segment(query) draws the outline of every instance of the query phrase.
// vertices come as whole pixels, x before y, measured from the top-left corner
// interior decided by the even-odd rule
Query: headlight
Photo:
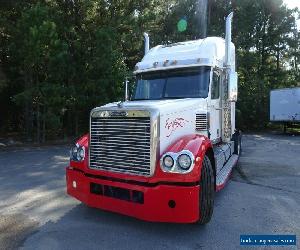
[[[178,173],[185,174],[190,172],[193,170],[195,163],[195,157],[191,151],[187,150],[183,150],[179,152],[167,152],[161,157],[160,162],[161,169],[165,172],[174,173]]]
[[[187,170],[191,167],[192,163],[192,160],[190,156],[186,154],[182,154],[178,157],[178,161],[177,159],[179,167],[183,169],[183,170]]]
[[[70,158],[73,159],[77,159],[77,157],[78,147],[75,146],[71,148]]]
[[[77,154],[77,159],[81,159],[80,160],[84,159],[85,155],[85,152],[84,147],[80,147]]]
[[[75,161],[83,161],[85,157],[85,150],[84,146],[79,146],[77,143],[75,146],[71,148],[70,155],[70,160]]]
[[[174,161],[172,157],[168,155],[167,155],[163,157],[163,164],[167,169],[168,167],[168,169],[173,167],[174,163]]]

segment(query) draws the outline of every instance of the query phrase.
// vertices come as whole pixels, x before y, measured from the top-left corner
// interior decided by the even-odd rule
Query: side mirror
[[[228,101],[232,102],[236,102],[237,101],[238,87],[238,81],[237,72],[233,72],[229,74],[228,87]]]

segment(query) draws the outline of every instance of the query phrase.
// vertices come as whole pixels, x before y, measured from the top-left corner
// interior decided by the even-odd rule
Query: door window
[[[218,74],[214,72],[213,75],[212,83],[211,88],[211,99],[218,99],[220,95],[219,91],[220,87],[219,89],[220,78],[219,74]]]

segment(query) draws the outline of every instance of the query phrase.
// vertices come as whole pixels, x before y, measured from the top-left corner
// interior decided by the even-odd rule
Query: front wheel
[[[215,189],[215,179],[213,170],[211,162],[208,156],[205,155],[205,156],[202,163],[202,167],[200,183],[200,187],[199,208],[199,220],[196,222],[199,224],[204,224],[208,223],[211,219],[213,212],[214,203]]]

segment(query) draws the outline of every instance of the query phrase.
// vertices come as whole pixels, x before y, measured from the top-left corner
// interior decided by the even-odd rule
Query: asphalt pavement
[[[204,226],[183,224],[153,223],[141,221],[134,218],[90,208],[65,194],[65,167],[68,162],[69,148],[65,146],[53,146],[29,148],[8,149],[0,152],[0,249],[142,249],[245,249],[239,244],[240,234],[296,234],[300,249],[300,136],[259,134],[261,135],[245,135],[243,141],[243,154],[226,187],[216,195],[214,214],[210,223]],[[297,247],[289,247],[285,249],[297,249]]]

